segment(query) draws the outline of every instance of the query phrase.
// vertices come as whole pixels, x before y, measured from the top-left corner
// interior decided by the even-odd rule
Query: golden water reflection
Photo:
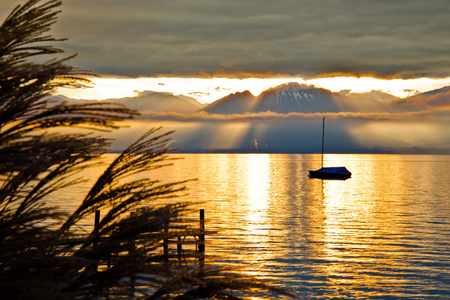
[[[218,235],[207,236],[207,255],[220,258],[215,262],[240,266],[248,273],[280,281],[283,286],[294,289],[307,298],[371,299],[421,297],[416,295],[431,290],[438,298],[450,290],[449,270],[450,266],[450,222],[448,218],[450,214],[450,156],[368,155],[326,155],[325,166],[345,166],[353,173],[350,179],[343,181],[325,181],[307,178],[308,170],[320,167],[320,155],[278,154],[187,154],[172,166],[147,174],[166,181],[175,181],[191,178],[199,179],[189,184],[189,195],[183,201],[201,202],[197,207],[205,209],[207,229],[219,229]]]
[[[441,250],[443,246],[434,236],[438,235],[427,222],[431,219],[442,219],[445,215],[423,198],[424,196],[442,198],[446,193],[436,190],[436,176],[431,169],[443,166],[438,162],[410,163],[418,158],[400,156],[340,155],[335,160],[332,154],[326,158],[329,165],[344,165],[353,172],[352,178],[345,181],[325,181],[306,178],[307,171],[317,165],[318,156],[302,155],[258,155],[227,155],[228,170],[217,178],[233,193],[224,195],[217,189],[209,190],[208,194],[216,197],[229,204],[227,209],[215,210],[216,201],[210,208],[211,223],[218,222],[225,230],[222,237],[213,238],[209,247],[228,256],[226,261],[240,262],[245,260],[247,272],[291,282],[291,286],[301,291],[326,290],[329,297],[376,298],[383,294],[395,297],[404,297],[412,287],[421,285],[418,273],[422,271],[421,262],[411,263],[422,255],[424,260],[430,259],[423,248],[435,246]],[[417,176],[417,168],[428,173],[434,180],[426,180]],[[443,205],[448,213],[448,204],[433,200],[433,204]],[[437,266],[431,273],[440,272]]]

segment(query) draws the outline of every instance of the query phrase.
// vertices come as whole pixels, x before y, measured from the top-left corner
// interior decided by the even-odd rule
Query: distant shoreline
[[[421,154],[426,155],[450,155],[450,147],[442,148],[411,147],[392,147],[394,148],[386,147],[387,148],[379,147],[375,147],[373,148],[365,148],[349,151],[332,151],[325,154],[406,154],[412,154],[417,155]],[[266,149],[182,149],[172,152],[176,154],[321,154],[318,152],[307,152],[285,149],[276,149],[272,150]],[[119,153],[122,151],[112,151],[109,153]]]

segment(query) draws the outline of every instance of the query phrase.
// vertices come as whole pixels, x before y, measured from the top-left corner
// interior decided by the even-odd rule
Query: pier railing
[[[125,243],[123,240],[117,242],[117,246],[109,249],[103,249],[102,259],[99,261],[98,268],[105,269],[109,269],[117,262],[126,256],[131,257],[135,255],[144,255],[148,256],[149,262],[154,261],[163,261],[190,264],[202,263],[205,259],[205,236],[214,232],[205,230],[205,213],[201,208],[198,221],[198,227],[186,227],[186,224],[195,224],[195,219],[172,220],[168,219],[164,222],[163,230],[145,234],[139,234],[129,237]],[[70,246],[69,249],[80,249],[86,241],[87,235],[81,234],[67,239],[62,242],[62,246]],[[100,211],[95,211],[94,228],[97,227],[100,221]],[[96,244],[100,245],[102,241],[111,237],[101,237],[96,240]],[[131,217],[135,216],[137,212],[131,212]],[[104,251],[109,252],[106,256]]]

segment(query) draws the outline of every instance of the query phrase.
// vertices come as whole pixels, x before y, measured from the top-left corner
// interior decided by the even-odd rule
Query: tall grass
[[[209,298],[214,299],[237,299],[255,296],[288,294],[257,279],[218,268],[207,262],[197,265],[183,265],[168,259],[158,251],[165,239],[194,234],[191,223],[183,221],[190,208],[190,204],[180,201],[162,205],[159,199],[177,197],[185,191],[185,181],[163,184],[156,178],[133,179],[136,174],[169,165],[168,154],[174,150],[167,147],[170,133],[161,133],[160,129],[152,129],[121,153],[99,177],[77,209],[69,214],[61,212],[57,207],[49,206],[46,199],[53,193],[83,181],[77,174],[83,169],[98,165],[100,156],[108,152],[111,141],[102,137],[99,131],[117,129],[119,121],[137,116],[137,112],[116,104],[97,102],[91,104],[73,105],[51,103],[49,95],[59,87],[84,88],[91,83],[85,76],[93,73],[66,64],[74,55],[61,59],[54,59],[44,63],[32,62],[34,56],[60,54],[62,50],[46,44],[61,41],[47,34],[56,21],[61,1],[51,0],[43,3],[39,0],[32,0],[16,7],[0,27],[0,277],[1,299],[113,299],[117,298],[150,299],[176,298],[181,299]],[[103,215],[96,227],[80,237],[76,224],[94,215],[96,210],[103,210]],[[65,134],[58,130],[64,127],[84,129],[77,133]],[[147,209],[135,210],[143,205]]]

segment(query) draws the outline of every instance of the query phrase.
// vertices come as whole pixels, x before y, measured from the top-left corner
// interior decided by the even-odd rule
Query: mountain
[[[362,112],[360,113],[417,111],[427,109],[431,107],[450,107],[450,86],[401,99],[397,97],[378,91],[373,91],[365,93],[351,93],[347,90],[336,93],[310,85],[301,84],[294,82],[277,86],[266,90],[256,97],[248,91],[234,93],[217,100],[206,106],[200,103],[196,99],[181,95],[176,96],[170,93],[166,93],[150,91],[144,91],[133,97],[101,100],[107,102],[120,103],[130,108],[143,112],[147,111],[164,112],[176,112],[186,114],[200,111],[204,111],[215,114],[243,114],[255,112],[264,112],[268,111],[285,114],[290,112],[313,113]],[[55,104],[65,101],[71,104],[89,102],[93,100],[81,100],[71,99],[61,95],[51,96]]]
[[[261,93],[258,97],[257,103],[254,109],[256,111],[269,111],[281,113],[298,112],[310,113],[323,112],[338,112],[339,108],[334,99],[336,97],[340,97],[339,95],[335,95],[330,91],[303,84],[301,85],[297,83],[288,83],[267,90]]]
[[[390,102],[397,100],[399,98],[389,94],[378,91],[371,91],[364,93],[349,93],[343,97],[342,93],[338,93],[342,96],[334,98],[341,111],[356,112],[375,113],[388,112],[388,111],[395,112],[400,111],[390,106]]]
[[[450,86],[426,92],[416,95],[394,101],[390,104],[394,107],[400,107],[404,109],[413,110],[422,110],[430,108],[445,107],[450,107]]]
[[[348,93],[345,95],[349,98],[354,98],[359,99],[364,98],[372,101],[376,101],[380,103],[387,103],[400,99],[400,98],[390,94],[377,90],[373,90],[369,92],[359,93]]]
[[[360,97],[353,95],[349,96],[338,93],[334,93],[328,90],[309,85],[301,84],[294,82],[274,87],[262,92],[259,96],[255,97],[248,91],[232,94],[216,101],[202,109],[207,112],[219,114],[239,114],[253,112],[261,112],[270,111],[280,113],[300,112],[306,113],[345,112],[381,112],[386,110],[387,104],[376,100],[368,95]]]
[[[71,105],[89,103],[90,103],[94,100],[87,100],[77,99],[73,99],[63,95],[53,95],[51,96],[50,97],[50,105],[57,105],[63,102],[66,102],[66,104]]]
[[[197,111],[204,106],[195,99],[181,95],[176,96],[170,93],[165,93],[150,91],[144,91],[133,97],[128,97],[113,99],[106,99],[100,101],[122,104],[130,108],[143,112],[147,111],[166,112],[191,113]],[[56,103],[65,101],[69,104],[85,103],[94,100],[81,100],[73,99],[60,95],[52,96],[52,100]]]
[[[206,105],[202,104],[199,102],[194,98],[190,97],[189,97],[181,94],[176,96],[177,97],[181,99],[189,102],[200,108],[205,106]]]
[[[205,107],[203,110],[210,113],[221,114],[240,114],[244,113],[251,112],[256,104],[256,97],[251,94],[247,89],[246,91],[242,92],[238,92],[231,94],[212,103]]]
[[[165,93],[149,91],[144,91],[133,97],[128,97],[116,99],[108,99],[104,101],[115,103],[119,103],[124,105],[128,107],[142,112],[146,111],[165,112],[191,113],[199,110],[203,106],[198,102],[192,98],[176,96],[170,93]]]

